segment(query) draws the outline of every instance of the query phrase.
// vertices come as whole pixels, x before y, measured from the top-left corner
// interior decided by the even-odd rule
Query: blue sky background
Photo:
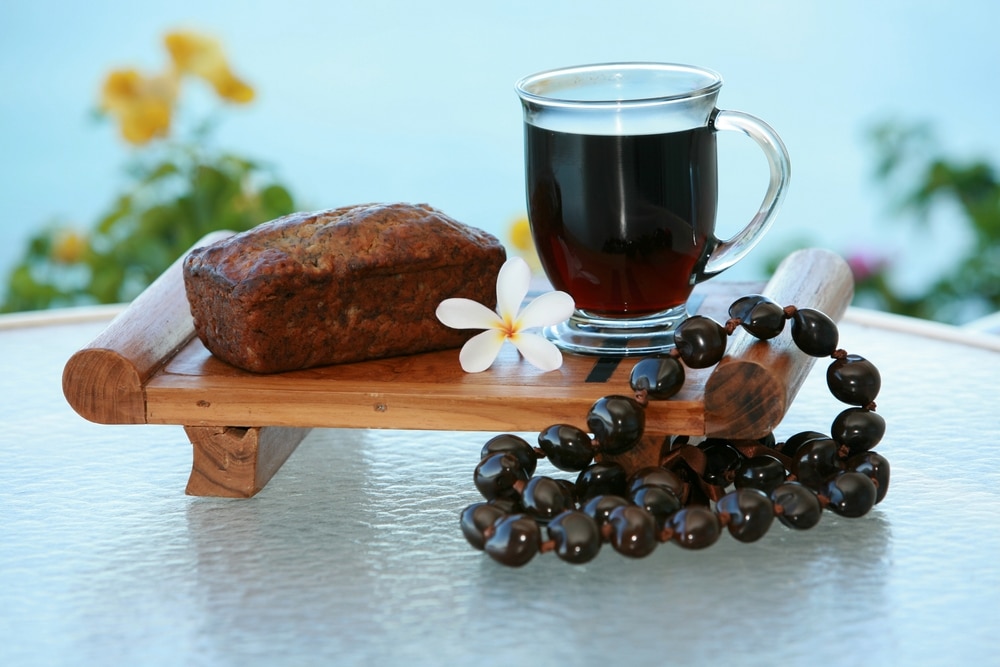
[[[520,109],[512,85],[520,76],[549,67],[612,60],[655,60],[699,64],[718,70],[725,78],[719,106],[760,115],[782,135],[794,162],[791,189],[771,235],[731,276],[761,277],[764,261],[798,237],[840,251],[871,245],[901,258],[905,280],[918,282],[953,255],[960,242],[946,211],[930,236],[917,238],[887,213],[887,198],[871,181],[874,157],[865,132],[877,121],[932,122],[946,148],[958,156],[1000,157],[1000,130],[997,126],[1000,4],[968,0],[941,2],[805,2],[797,0],[691,2],[618,0],[460,2],[455,0],[396,2],[242,1],[0,0],[0,271],[5,276],[33,228],[57,217],[89,227],[120,189],[129,152],[112,125],[95,123],[91,116],[104,75],[113,67],[132,66],[155,71],[167,62],[160,40],[166,30],[187,27],[213,34],[222,41],[233,67],[257,88],[257,102],[223,115],[216,144],[272,164],[306,209],[373,201],[425,201],[468,223],[501,235],[509,221],[524,210]],[[733,232],[756,210],[766,182],[766,165],[749,140],[736,136],[722,140],[720,236]],[[185,101],[187,114],[212,107],[212,96],[192,90]]]

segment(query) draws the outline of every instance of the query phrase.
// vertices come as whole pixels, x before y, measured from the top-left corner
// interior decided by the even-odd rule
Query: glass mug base
[[[687,304],[683,304],[669,310],[636,318],[622,319],[602,317],[578,310],[565,322],[544,328],[543,334],[559,348],[571,353],[612,357],[623,357],[666,353],[674,347],[674,331],[688,316]]]

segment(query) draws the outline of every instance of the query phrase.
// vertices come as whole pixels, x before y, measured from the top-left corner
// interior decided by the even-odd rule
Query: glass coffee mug
[[[686,304],[695,284],[723,272],[746,255],[770,226],[784,196],[790,173],[790,159],[779,137],[766,123],[747,114],[715,108],[722,81],[717,72],[679,64],[620,63],[573,67],[530,75],[515,84],[524,112],[527,209],[535,245],[547,277],[555,288],[571,294],[577,309],[567,322],[544,330],[545,335],[566,351],[609,356],[625,356],[661,352],[672,348],[674,328],[688,316]],[[770,170],[770,182],[760,208],[747,226],[727,241],[715,237],[718,190],[716,131],[737,129],[754,139],[765,152]]]

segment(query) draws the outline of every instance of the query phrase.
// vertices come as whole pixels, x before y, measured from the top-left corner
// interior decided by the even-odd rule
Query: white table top
[[[503,568],[467,545],[458,528],[458,512],[479,497],[470,478],[486,433],[314,430],[262,492],[249,501],[185,497],[191,449],[180,426],[105,426],[85,422],[63,400],[59,378],[66,358],[100,332],[109,317],[106,309],[0,319],[0,449],[4,453],[0,477],[0,664],[148,665],[209,664],[537,665],[692,664],[940,665],[995,664],[1000,651],[996,611],[1000,606],[1000,534],[994,526],[1000,495],[997,395],[1000,353],[995,337],[853,310],[841,325],[841,347],[872,359],[884,378],[878,406],[889,427],[879,451],[892,462],[892,480],[886,500],[860,520],[825,514],[817,528],[796,533],[776,523],[760,542],[744,545],[726,535],[707,550],[691,552],[667,543],[643,560],[628,560],[607,547],[587,566],[570,566],[545,553],[521,569]],[[817,364],[777,433],[779,440],[801,429],[825,430],[841,407],[826,391],[822,364]]]

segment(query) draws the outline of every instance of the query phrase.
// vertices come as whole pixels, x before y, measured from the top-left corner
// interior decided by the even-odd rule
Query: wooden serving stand
[[[634,361],[564,354],[564,366],[544,374],[520,359],[513,347],[507,344],[496,363],[486,372],[466,375],[459,366],[457,349],[268,375],[241,371],[211,356],[195,334],[183,286],[180,259],[128,306],[96,339],[69,358],[63,373],[63,392],[70,405],[84,418],[102,424],[182,424],[193,447],[193,466],[186,493],[198,496],[251,497],[263,488],[313,427],[482,431],[536,432],[556,422],[585,426],[585,416],[592,403],[605,394],[631,394],[628,377]],[[713,369],[688,370],[684,389],[669,401],[649,403],[645,443],[621,462],[633,467],[657,462],[664,435],[720,436],[750,440],[767,434],[780,422],[815,360],[796,349],[787,333],[763,343],[740,330],[730,338],[727,356]],[[817,308],[838,321],[853,296],[853,281],[847,264],[834,253],[812,249],[789,255],[766,285],[712,280],[698,287],[693,301],[700,312],[724,323],[729,303],[746,293],[762,292],[782,305]],[[207,235],[198,245],[214,242],[226,234]]]

